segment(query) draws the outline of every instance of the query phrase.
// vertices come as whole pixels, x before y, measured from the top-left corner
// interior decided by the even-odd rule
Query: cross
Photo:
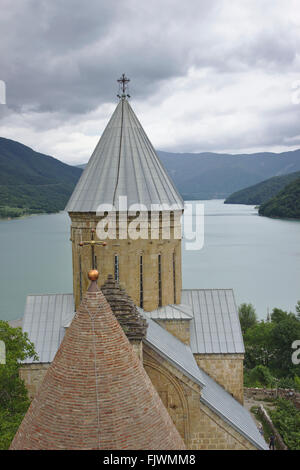
[[[81,241],[79,244],[80,247],[87,246],[91,246],[92,264],[92,269],[96,269],[95,263],[95,259],[94,250],[95,246],[106,246],[107,244],[108,243],[98,240],[100,241],[95,241],[94,238],[95,229],[92,229],[91,232],[91,240],[87,241]]]
[[[122,88],[122,96],[125,96],[126,89],[128,88],[128,85],[127,85],[130,81],[130,79],[125,76],[125,73],[123,73],[120,79],[117,80],[117,81],[120,85],[121,90]],[[129,95],[126,96],[130,97]]]

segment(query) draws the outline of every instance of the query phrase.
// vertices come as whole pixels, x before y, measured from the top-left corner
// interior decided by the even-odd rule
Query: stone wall
[[[39,363],[37,364],[26,364],[21,367],[20,372],[20,377],[24,382],[27,389],[30,400],[32,400],[36,394],[39,388],[50,365],[50,363]]]
[[[257,449],[246,438],[224,421],[216,414],[200,401],[201,391],[201,387],[190,380],[156,352],[151,349],[148,345],[144,345],[144,366],[153,384],[157,390],[174,423],[184,440],[188,449],[195,450],[253,450]]]
[[[292,401],[297,408],[300,409],[300,393],[295,391],[294,389],[288,389],[276,388],[272,389],[260,388],[244,388],[244,396],[248,398],[252,398],[260,400],[269,399],[284,398]]]
[[[162,239],[162,233],[164,222],[160,219],[159,224],[158,239],[151,238],[151,232],[149,227],[148,239],[133,240],[129,238],[120,240],[118,228],[116,233],[117,239],[106,239],[107,246],[94,246],[95,266],[100,272],[100,278],[103,282],[109,274],[114,275],[114,258],[116,254],[119,259],[119,281],[136,305],[140,306],[140,256],[143,255],[143,290],[144,296],[143,307],[147,312],[156,309],[159,305],[158,255],[161,254],[161,265],[162,305],[180,303],[181,299],[182,278],[181,271],[181,239],[174,239],[174,231],[181,227],[177,217],[169,222],[171,239]],[[92,250],[90,245],[84,246],[78,245],[82,241],[91,241],[91,229],[95,230],[100,219],[95,213],[69,213],[72,221],[71,230],[73,273],[73,284],[76,309],[80,302],[80,298],[88,287],[88,279],[87,274],[92,266]],[[173,254],[175,258],[175,287],[173,275]],[[129,217],[128,224],[133,220]],[[98,239],[95,232],[95,241]]]
[[[178,338],[179,340],[188,345],[190,345],[190,320],[156,320],[158,324],[159,324],[174,336]]]
[[[202,369],[218,383],[221,385],[241,403],[243,404],[244,397],[243,374],[243,366],[244,354],[194,354],[198,366]]]

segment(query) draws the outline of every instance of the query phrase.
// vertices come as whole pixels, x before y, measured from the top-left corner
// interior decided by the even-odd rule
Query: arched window
[[[140,307],[143,308],[143,303],[144,299],[143,294],[143,257],[144,256],[140,255],[139,265],[140,281]]]
[[[114,278],[116,282],[119,282],[119,257],[120,256],[116,255],[114,257]]]
[[[161,254],[159,254],[158,257],[158,298],[159,302],[158,303],[160,308],[162,305],[162,277],[161,260]]]

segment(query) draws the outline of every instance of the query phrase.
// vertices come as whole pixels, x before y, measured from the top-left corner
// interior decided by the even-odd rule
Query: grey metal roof
[[[96,212],[99,204],[112,204],[117,208],[118,196],[127,196],[128,206],[135,203],[145,204],[149,210],[151,204],[161,204],[176,205],[178,209],[183,209],[183,201],[159,159],[152,145],[127,100],[121,99],[101,137],[66,207],[67,212]]]
[[[249,411],[236,400],[225,389],[219,385],[197,365],[190,347],[180,341],[150,318],[148,312],[138,309],[147,318],[148,324],[148,329],[147,336],[145,341],[161,355],[170,361],[186,375],[193,380],[202,386],[200,401],[206,405],[251,442],[259,449],[268,449],[268,448],[255,423]]]
[[[244,347],[238,313],[232,289],[184,289],[182,292],[182,303],[190,305],[193,311],[193,318],[190,323],[191,343],[191,348],[193,353],[213,354],[224,353],[244,353]]]
[[[147,333],[145,343],[149,345],[165,358],[172,363],[185,375],[195,382],[202,386],[205,384],[202,372],[199,368],[191,351],[190,347],[183,343],[178,339],[150,318],[148,314],[138,307],[139,312],[147,319],[148,325]]]
[[[35,362],[45,363],[52,362],[65,333],[64,325],[71,321],[74,315],[74,305],[73,294],[52,294],[48,295],[30,295],[27,297],[22,326],[23,331],[28,333],[29,339],[34,343],[36,351],[40,360]],[[32,359],[26,359],[24,363],[32,363]]]
[[[177,304],[170,305],[164,306],[150,312],[147,312],[147,314],[150,318],[154,319],[175,320],[179,319],[190,320],[193,318],[193,311],[191,305]]]
[[[249,411],[236,400],[222,387],[215,382],[209,375],[202,371],[203,377],[205,381],[205,386],[202,390],[200,401],[207,405],[211,409],[250,441],[258,448],[264,450],[268,450],[268,447],[265,441],[261,435]]]

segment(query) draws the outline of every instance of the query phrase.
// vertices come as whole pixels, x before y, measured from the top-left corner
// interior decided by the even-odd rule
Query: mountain
[[[285,152],[278,154],[272,153],[241,154],[237,155],[209,153],[189,154],[170,153],[158,151],[158,153],[164,165],[176,184],[184,199],[226,198],[232,193],[265,180],[274,176],[284,175],[293,172],[300,171],[300,150]]]
[[[56,212],[64,208],[73,189],[82,172],[81,169],[63,163],[53,157],[36,152],[30,148],[18,142],[0,137],[0,217],[14,217],[32,213],[49,212],[47,213]]]
[[[171,153],[158,151],[161,160],[184,199],[202,199],[225,198],[235,192],[264,181],[272,177],[286,175],[290,178],[289,173],[300,171],[300,150],[278,154],[272,153],[242,154],[238,155],[207,153],[192,154],[184,153]],[[85,165],[77,167],[68,165],[50,156],[39,153],[24,145],[12,140],[0,138],[0,217],[19,216],[25,214],[43,212],[55,212],[63,209]],[[273,189],[281,183],[279,179],[271,183]],[[269,186],[270,196],[274,194]]]
[[[300,177],[300,171],[281,176],[276,176],[266,180],[253,186],[243,189],[232,194],[225,200],[225,204],[240,204],[259,205],[267,201],[271,198],[278,194],[283,188],[296,179]]]
[[[287,186],[275,196],[265,203],[260,206],[259,210],[259,214],[265,216],[271,217],[300,219],[300,177],[287,185]]]
[[[300,150],[276,154],[275,153],[238,154],[236,155],[227,154],[205,153],[192,154],[190,153],[174,153],[159,151],[157,152],[162,162],[182,196],[185,200],[194,199],[201,199],[226,198],[235,192],[256,184],[274,176],[286,175],[293,172],[300,171]],[[78,167],[85,168],[84,163]]]

